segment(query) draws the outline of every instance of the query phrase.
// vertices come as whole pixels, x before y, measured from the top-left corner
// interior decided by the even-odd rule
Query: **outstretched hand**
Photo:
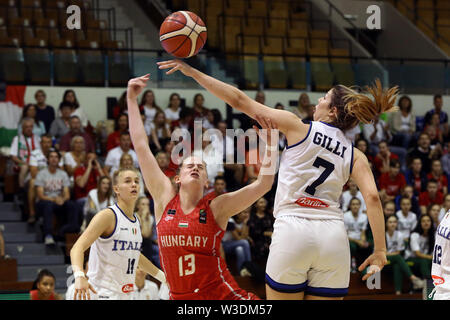
[[[278,129],[277,125],[272,122],[270,118],[266,118],[262,116],[258,115],[255,115],[255,119],[260,125],[264,131],[263,132],[262,133],[258,127],[254,126],[253,127],[256,131],[261,139],[269,146],[276,145],[278,144],[278,138],[272,139],[272,136],[276,137],[277,132],[278,134]],[[265,130],[267,133],[267,135],[263,134]]]
[[[127,94],[127,98],[132,99],[136,99],[143,90],[147,85],[147,83],[150,78],[150,74],[146,74],[146,75],[139,77],[131,79],[128,81]]]
[[[172,60],[157,62],[157,64],[159,67],[159,69],[171,69],[165,73],[169,75],[175,72],[175,71],[179,71],[183,73],[184,75],[188,76],[192,76],[193,72],[195,69],[190,66],[181,60],[176,59]]]
[[[373,274],[382,270],[384,266],[387,262],[386,253],[383,251],[377,251],[372,254],[359,266],[358,270],[361,272],[367,267],[369,266],[367,273],[363,276],[362,280],[364,281],[369,278]]]

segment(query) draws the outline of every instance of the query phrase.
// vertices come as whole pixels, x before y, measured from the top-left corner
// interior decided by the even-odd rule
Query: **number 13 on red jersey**
[[[178,260],[179,268],[179,273],[180,277],[182,276],[186,276],[191,275],[195,273],[195,256],[194,254],[190,254],[188,255],[180,256]]]

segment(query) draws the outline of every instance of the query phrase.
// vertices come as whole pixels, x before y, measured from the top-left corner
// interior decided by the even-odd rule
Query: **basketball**
[[[206,42],[207,36],[207,30],[203,21],[195,13],[187,11],[178,11],[168,16],[161,25],[159,34],[162,47],[170,54],[178,58],[188,58],[197,54],[202,48]]]

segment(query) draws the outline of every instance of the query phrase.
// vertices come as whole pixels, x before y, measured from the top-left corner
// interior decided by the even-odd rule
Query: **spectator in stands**
[[[378,117],[374,119],[373,123],[363,125],[363,135],[365,139],[369,142],[371,148],[376,155],[378,152],[378,144],[382,141],[389,142],[392,138],[389,128],[388,124]]]
[[[371,153],[372,153],[370,149],[369,150],[369,145],[367,141],[362,137],[360,137],[356,142],[355,144],[356,148],[360,150],[367,158],[369,162],[369,164],[373,172],[375,170],[373,164],[373,160],[374,158]]]
[[[231,218],[228,224],[227,229],[222,240],[223,249],[226,255],[235,255],[236,259],[236,267],[238,272],[243,276],[248,275],[242,270],[245,262],[251,262],[251,251],[249,241],[249,230],[248,223],[250,216],[250,207]]]
[[[52,123],[49,131],[49,135],[55,138],[55,147],[59,150],[59,145],[60,139],[70,131],[70,120],[72,109],[72,104],[68,103],[69,102],[65,102],[60,104],[59,111],[60,109],[60,115]]]
[[[202,142],[202,150],[194,150],[193,155],[198,157],[202,159],[206,163],[206,167],[209,184],[209,188],[212,188],[214,181],[217,176],[223,176],[224,172],[223,159],[222,155],[220,155],[220,152],[217,152],[216,148],[213,144],[209,135],[209,133],[204,130],[203,134],[206,135]]]
[[[28,173],[29,169],[29,162],[31,157],[31,153],[36,149],[40,149],[40,137],[33,134],[34,119],[30,118],[24,118],[22,121],[22,133],[14,137],[10,149],[10,154],[11,158],[15,165],[14,169],[19,175],[19,187],[23,188],[25,185],[25,178]]]
[[[401,294],[403,282],[403,276],[405,276],[411,280],[414,289],[419,289],[424,287],[425,283],[423,280],[415,276],[406,262],[402,254],[405,249],[405,244],[403,240],[403,237],[399,231],[397,231],[397,216],[389,216],[386,220],[386,246],[387,251],[386,256],[393,272],[393,278],[396,296]]]
[[[430,143],[431,147],[433,147],[439,144],[442,146],[444,142],[443,135],[443,133],[440,127],[439,117],[440,116],[436,113],[432,115],[430,123],[425,125],[423,132],[427,133],[429,135],[430,139]]]
[[[404,241],[408,242],[410,237],[410,233],[416,228],[417,224],[417,215],[411,211],[412,204],[410,199],[406,197],[402,197],[400,201],[400,205],[401,209],[396,212],[396,215],[398,219],[398,224],[397,229],[401,235]]]
[[[361,130],[360,125],[356,125],[356,126],[349,130],[345,131],[345,134],[346,138],[350,140],[353,144],[360,139],[361,135]]]
[[[262,91],[260,90],[256,92],[255,97],[255,101],[256,101],[262,104],[265,104],[265,93]]]
[[[447,175],[443,172],[442,167],[441,161],[438,159],[434,159],[436,160],[432,160],[431,168],[431,172],[427,174],[427,179],[430,180],[435,180],[438,184],[438,190],[442,190],[441,191],[445,196],[448,192],[448,180]]]
[[[35,105],[33,104],[28,104],[24,106],[22,113],[22,117],[18,127],[18,134],[20,135],[22,132],[22,127],[21,123],[24,118],[31,118],[34,120],[33,133],[35,135],[40,137],[46,133],[46,131],[44,123],[37,118],[37,109]]]
[[[355,182],[350,178],[347,183],[348,189],[342,193],[341,198],[341,207],[343,212],[346,212],[350,210],[349,206],[352,198],[356,198],[360,200],[360,209],[359,214],[366,213],[367,209],[362,195],[357,186]]]
[[[210,201],[219,196],[225,193],[226,193],[226,181],[224,177],[222,176],[217,176],[214,181],[213,189],[210,193],[206,194],[205,198]]]
[[[267,207],[267,200],[264,198],[260,198],[252,207],[250,217],[248,223],[250,241],[253,258],[256,262],[265,264],[266,263],[269,251],[269,248],[273,231],[273,216],[268,212]]]
[[[378,145],[378,149],[379,151],[373,159],[373,163],[375,168],[376,176],[378,178],[385,173],[388,173],[390,170],[390,164],[391,160],[397,160],[399,159],[398,155],[390,151],[388,144],[384,141],[381,141]]]
[[[203,123],[203,128],[206,129],[216,128],[219,122],[222,121],[222,116],[221,112],[217,109],[212,109],[208,111],[206,120]]]
[[[140,106],[143,109],[145,117],[144,126],[146,128],[151,128],[151,126],[155,117],[157,111],[162,111],[162,109],[157,105],[154,93],[152,90],[146,90],[142,95]]]
[[[432,255],[434,246],[435,234],[435,228],[433,227],[432,218],[427,214],[423,214],[419,219],[418,224],[414,232],[411,233],[410,240],[410,251],[408,257],[407,262],[414,262],[414,269],[418,269],[421,278],[427,279],[431,279],[431,271]]]
[[[170,178],[174,177],[176,174],[176,169],[172,167],[170,167],[170,163],[169,154],[166,152],[161,151],[156,154],[155,158],[160,168],[167,177]]]
[[[443,104],[443,100],[442,95],[438,94],[436,94],[433,98],[434,109],[429,110],[425,115],[425,116],[424,120],[425,124],[430,124],[432,119],[433,114],[438,114],[439,116],[440,129],[441,129],[444,136],[447,136],[449,132],[448,121],[448,114],[444,111],[442,109]]]
[[[129,153],[133,159],[133,163],[136,168],[138,167],[138,163],[137,158],[135,151],[131,149],[131,140],[129,132],[122,132],[120,136],[119,146],[114,148],[109,151],[105,160],[105,165],[104,169],[106,173],[110,176],[119,168],[120,163],[120,159],[124,153]]]
[[[441,209],[440,210],[438,219],[439,223],[441,222],[445,215],[450,209],[450,193],[444,197],[444,203]]]
[[[310,110],[310,104],[311,106],[309,95],[308,97],[307,93],[301,93],[299,97],[297,107],[293,109],[293,113],[303,120],[309,118]]]
[[[52,139],[49,135],[45,135],[41,137],[40,145],[41,149],[36,149],[32,151],[29,163],[29,175],[26,176],[25,183],[29,182],[28,183],[28,192],[27,196],[28,206],[28,223],[33,224],[35,221],[35,202],[36,198],[35,187],[35,179],[38,172],[42,169],[47,167],[47,158],[52,146]],[[59,165],[63,164],[61,161]]]
[[[136,202],[135,209],[135,213],[139,219],[141,228],[141,233],[143,238],[143,242],[142,246],[143,254],[148,257],[152,255],[152,239],[151,241],[152,233],[152,228],[154,221],[153,215],[151,215],[150,210],[150,203],[149,199],[145,196],[140,196]]]
[[[419,196],[421,192],[425,191],[427,182],[427,177],[426,173],[422,170],[422,161],[420,157],[415,157],[417,158],[413,158],[410,165],[410,169],[407,170],[405,176],[406,181],[408,185],[411,185],[414,189],[414,193]]]
[[[425,133],[420,133],[418,140],[417,145],[409,154],[409,159],[420,158],[422,161],[422,171],[426,174],[430,172],[431,168],[431,160],[439,157],[439,152],[436,148],[432,149],[430,146],[430,139],[429,135]]]
[[[30,292],[30,300],[61,300],[61,297],[54,291],[55,287],[56,279],[52,272],[47,269],[42,269],[39,273],[36,280],[34,282],[32,288]]]
[[[74,180],[74,186],[73,191],[74,199],[78,207],[80,218],[82,215],[83,209],[87,200],[88,193],[97,187],[99,178],[106,175],[102,167],[98,161],[96,155],[91,153],[86,156],[84,163],[83,163],[75,169],[73,174]]]
[[[446,144],[445,152],[441,158],[442,167],[445,174],[446,174],[450,176],[450,142],[449,140]]]
[[[402,195],[397,196],[395,200],[395,205],[397,210],[401,210],[401,200],[402,198],[406,198],[410,199],[411,205],[411,209],[410,209],[417,217],[421,215],[421,212],[418,201],[418,197],[414,194],[414,190],[412,186],[407,184],[404,188],[401,194]]]
[[[173,121],[170,130],[174,130],[177,128],[188,130],[191,134],[193,132],[194,126],[194,113],[193,109],[188,107],[183,107],[180,112],[180,116],[179,120]]]
[[[55,243],[54,239],[52,235],[53,219],[54,214],[65,218],[66,222],[60,229],[59,232],[62,235],[68,232],[78,232],[79,228],[78,220],[78,216],[75,204],[70,199],[70,189],[69,191],[70,181],[66,172],[58,168],[60,157],[59,151],[50,151],[48,157],[48,168],[44,168],[37,174],[35,182],[37,197],[38,201],[36,205],[37,214],[43,216],[43,228],[46,245],[51,245]]]
[[[379,181],[380,197],[382,202],[390,201],[395,200],[395,197],[399,195],[406,184],[406,180],[404,176],[400,171],[400,164],[397,159],[391,159],[389,163],[389,172],[385,172],[380,176]]]
[[[86,159],[85,142],[83,136],[74,136],[71,141],[70,147],[70,151],[64,154],[64,170],[68,173],[69,177],[72,177],[74,172],[76,168],[82,166]],[[96,154],[90,153],[92,156]]]
[[[152,149],[156,152],[163,150],[163,147],[167,141],[171,139],[171,131],[165,117],[165,113],[158,111],[155,116],[151,130],[151,141],[150,145]],[[178,118],[171,123],[178,122]]]
[[[79,117],[75,115],[70,117],[69,125],[70,129],[68,133],[61,137],[59,145],[61,152],[66,152],[70,151],[70,147],[73,136],[83,136],[85,144],[85,149],[86,153],[95,153],[95,145],[90,135],[85,132],[82,127],[82,124]]]
[[[106,150],[109,152],[112,149],[120,145],[120,136],[122,132],[128,132],[128,115],[124,113],[119,115],[119,116],[115,121],[115,131],[108,135],[107,142]]]
[[[392,215],[395,215],[396,210],[395,206],[395,202],[393,201],[388,201],[383,204],[383,212],[385,217],[388,217]]]
[[[127,92],[125,90],[120,97],[117,103],[117,105],[113,107],[113,111],[112,111],[114,120],[115,119],[118,119],[119,115],[123,113],[128,114],[127,102],[126,97]]]
[[[427,207],[432,204],[437,204],[442,205],[443,203],[443,194],[442,192],[438,190],[438,185],[436,181],[434,180],[429,180],[427,183],[426,191],[422,192],[419,196],[419,203],[422,214],[426,214],[427,212]]]
[[[193,113],[193,121],[202,121],[202,122],[207,119],[209,109],[204,106],[204,98],[202,94],[198,93],[194,96],[193,101],[193,107],[192,105]]]
[[[131,300],[160,300],[159,294],[159,290],[158,285],[154,282],[146,279],[146,272],[142,271],[141,269],[137,268],[136,272],[135,283],[135,288],[132,294]]]
[[[416,129],[416,117],[412,113],[412,103],[411,99],[407,96],[403,96],[399,99],[398,104],[400,108],[400,112],[390,113],[388,123],[390,129],[393,134],[393,145],[399,146],[408,149],[411,140],[414,136]]]
[[[96,213],[114,204],[114,198],[112,190],[112,184],[111,179],[107,176],[102,176],[98,181],[97,188],[89,191],[83,212],[83,222],[81,228],[81,233],[85,230],[93,217]]]
[[[37,113],[37,119],[43,122],[45,127],[45,132],[48,133],[50,129],[50,127],[52,123],[55,119],[55,112],[54,108],[50,105],[47,105],[46,100],[46,93],[42,90],[37,90],[34,96],[36,101]]]
[[[62,101],[61,103],[67,102],[71,103],[73,107],[71,115],[71,117],[76,116],[80,119],[82,127],[85,128],[89,125],[88,117],[87,116],[83,109],[80,105],[76,97],[75,91],[71,89],[69,89],[64,92]]]
[[[438,226],[440,221],[439,220],[439,216],[441,208],[441,205],[437,204],[431,204],[427,209],[427,214],[432,218],[433,226],[436,230]]]
[[[178,93],[172,93],[169,98],[169,104],[167,108],[164,111],[166,118],[167,123],[171,126],[172,122],[178,120],[180,116],[181,107],[180,106],[181,101],[180,96]]]
[[[352,273],[356,273],[356,267],[363,256],[366,256],[367,250],[365,250],[369,247],[369,243],[366,240],[366,232],[368,220],[366,214],[360,213],[361,201],[355,197],[350,200],[349,206],[349,210],[344,213],[344,224],[348,234],[351,256],[351,268]]]

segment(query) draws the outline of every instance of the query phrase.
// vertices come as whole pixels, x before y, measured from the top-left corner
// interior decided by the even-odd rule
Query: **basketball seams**
[[[194,29],[197,24],[198,19],[198,15],[197,17],[197,20],[193,23],[195,23],[193,28],[191,28],[187,25],[188,21],[188,19],[186,16],[186,26],[191,29],[190,33],[188,35],[187,34],[185,39],[173,52],[172,50],[171,54],[174,53],[180,49],[188,39],[191,40],[190,37]],[[191,50],[190,50],[192,53],[192,48],[195,44],[191,42]],[[189,14],[186,15],[192,20],[192,16],[191,18]],[[189,54],[188,58],[190,56]]]

